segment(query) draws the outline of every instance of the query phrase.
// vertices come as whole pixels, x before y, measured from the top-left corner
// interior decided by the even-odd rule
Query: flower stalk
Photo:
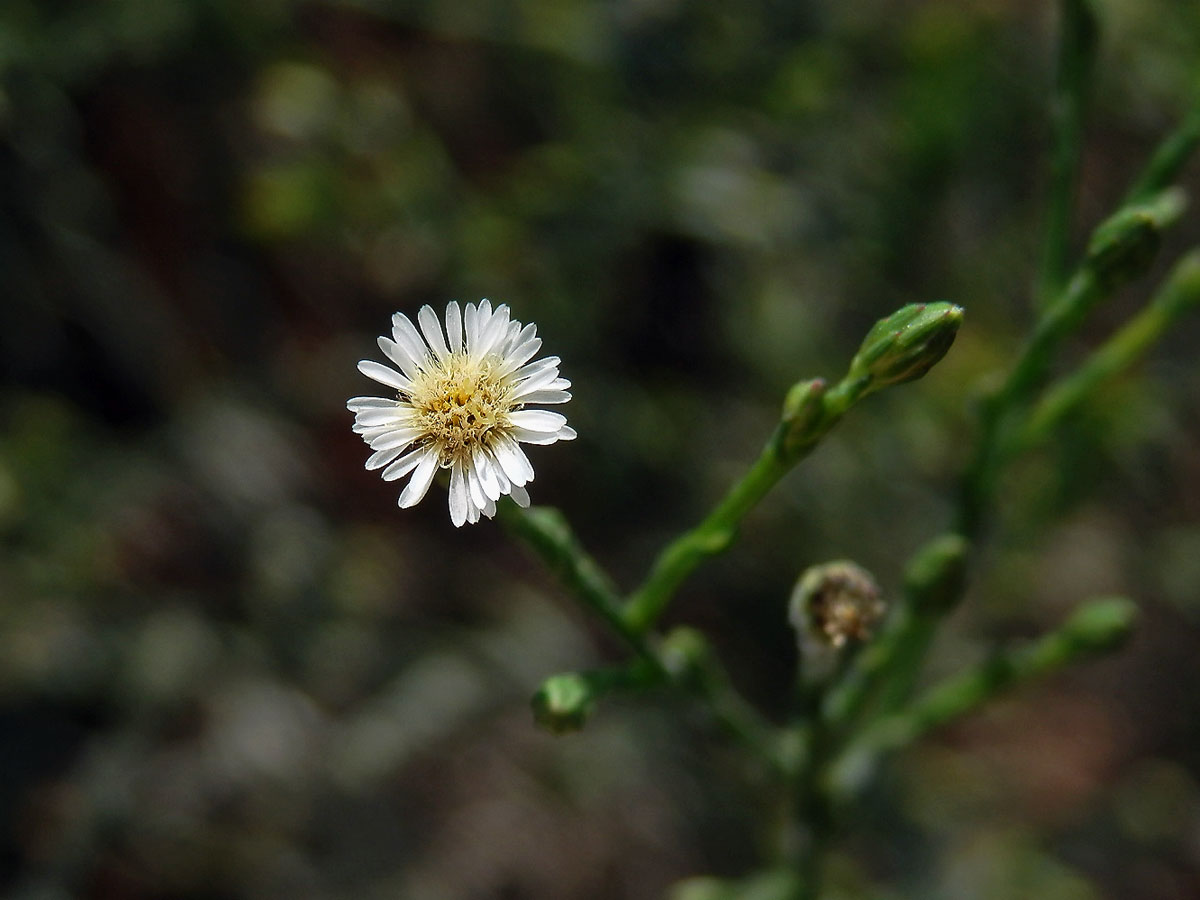
[[[788,392],[779,426],[749,470],[701,523],[678,538],[661,551],[644,582],[631,596],[624,613],[628,625],[639,632],[651,627],[664,611],[680,586],[704,559],[724,551],[733,543],[739,524],[776,483],[804,458],[858,401],[877,390],[920,378],[947,353],[964,316],[961,308],[948,303],[910,305],[876,323],[865,338],[844,379],[827,391],[823,379],[801,381]]]

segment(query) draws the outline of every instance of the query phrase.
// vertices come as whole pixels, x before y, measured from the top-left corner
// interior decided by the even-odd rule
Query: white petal
[[[519,383],[544,375],[549,372],[554,372],[554,377],[557,377],[557,370],[561,360],[557,357],[552,356],[537,360],[526,365],[517,370],[514,377]]]
[[[491,319],[481,331],[479,347],[475,351],[480,358],[495,350],[501,342],[507,330],[509,323],[509,308],[505,305],[500,305],[493,314]]]
[[[504,435],[499,435],[494,439],[492,448],[496,459],[505,474],[514,486],[522,486],[533,479],[534,475],[533,469],[527,458],[516,442]]]
[[[439,457],[436,448],[426,448],[425,454],[420,460],[411,478],[399,496],[398,505],[402,508],[409,508],[417,504],[425,496],[438,468]]]
[[[457,527],[461,527],[467,520],[469,500],[468,495],[468,490],[464,476],[461,463],[455,463],[452,467],[448,502],[451,521]]]
[[[368,426],[362,426],[355,424],[352,429],[356,433],[358,433],[367,444],[371,444],[375,440],[381,436],[394,432],[398,426],[390,425]]]
[[[430,352],[413,324],[404,314],[398,312],[393,315],[393,338],[423,370],[428,367]]]
[[[407,378],[411,379],[416,377],[420,369],[418,360],[414,360],[407,349],[389,338],[381,336],[376,340],[384,354],[402,370]],[[411,390],[411,382],[405,390]]]
[[[429,451],[427,447],[418,447],[394,462],[380,475],[384,481],[391,481],[399,479],[415,468]]]
[[[486,504],[488,499],[483,490],[478,473],[473,465],[469,464],[464,467],[470,499],[473,505],[481,508]]]
[[[380,450],[400,446],[406,446],[425,434],[424,429],[413,427],[392,428],[367,442],[373,450]]]
[[[476,446],[473,456],[473,467],[476,472],[485,495],[492,501],[498,500],[502,493],[499,481],[496,476],[495,470],[496,466],[480,446]]]
[[[542,339],[534,337],[516,345],[505,354],[504,362],[499,371],[502,376],[514,371],[524,364],[535,355],[542,345]]]
[[[386,398],[370,397],[357,397],[350,399],[347,403],[347,409],[355,412],[365,409],[388,408],[396,408],[400,405],[398,401]]]
[[[360,435],[364,441],[370,444],[375,438],[393,431],[394,427],[389,425],[383,426],[372,426],[368,427],[356,425],[353,426],[352,430]]]
[[[487,504],[481,510],[483,514],[489,518],[492,518],[496,512],[496,502],[488,498]]]
[[[509,418],[512,424],[517,427],[534,431],[549,433],[557,432],[567,421],[566,417],[559,413],[543,410],[519,410],[509,414]]]
[[[492,318],[492,311],[490,301],[485,298],[480,300],[477,306],[477,313],[475,319],[475,328],[473,341],[468,337],[468,352],[477,358],[481,355],[479,351],[480,343]]]
[[[536,445],[549,445],[557,442],[560,438],[558,433],[550,433],[533,431],[514,427],[509,429],[509,433],[516,441]]]
[[[556,436],[560,440],[573,440],[577,438],[577,432],[569,426],[565,425],[560,428],[560,429]]]
[[[462,352],[462,341],[463,327],[461,311],[457,301],[451,301],[447,306],[445,323],[450,353]]]
[[[522,399],[529,395],[547,388],[557,379],[557,369],[549,369],[537,373],[523,381],[518,383],[516,387],[511,390],[510,396],[514,402],[532,402]]]
[[[355,424],[364,427],[389,424],[394,425],[403,425],[411,422],[413,417],[410,409],[393,407],[389,409],[371,409],[360,411],[356,414]]]
[[[407,391],[412,385],[409,379],[389,367],[371,360],[361,360],[357,367],[361,373],[378,382],[401,391]]]
[[[498,354],[503,357],[507,357],[511,349],[521,343],[518,339],[522,331],[522,326],[520,322],[513,320],[509,322],[503,337],[499,343],[497,349]]]
[[[402,452],[403,446],[399,447],[385,448],[372,453],[364,465],[367,470],[372,470],[380,468],[389,464]]]
[[[503,375],[514,371],[530,359],[540,348],[542,341],[536,337],[536,326],[531,323],[522,329],[517,337],[512,339],[504,353],[504,362],[499,371]]]
[[[485,451],[492,464],[492,473],[495,477],[502,496],[511,492],[512,485],[511,482],[503,470],[494,452],[489,449]]]
[[[443,360],[448,356],[449,352],[436,314],[430,306],[426,305],[418,311],[418,322],[423,335],[439,360]]]
[[[522,487],[514,486],[511,495],[514,501],[522,508],[528,508],[530,504],[530,498],[528,492]]]
[[[539,389],[521,397],[520,402],[525,403],[548,404],[556,404],[568,402],[573,397],[569,392],[560,390]]]
[[[479,325],[479,317],[476,304],[472,303],[467,303],[463,312],[464,321],[465,347],[467,354],[473,354],[474,348],[478,341]]]

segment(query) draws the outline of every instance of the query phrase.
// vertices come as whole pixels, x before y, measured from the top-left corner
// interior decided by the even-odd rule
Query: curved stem
[[[721,552],[731,544],[741,520],[790,469],[791,465],[779,457],[774,439],[765,448],[745,476],[734,485],[726,496],[702,522],[673,541],[660,553],[644,583],[631,597],[624,611],[625,620],[634,631],[643,632],[659,617],[678,588],[703,559]]]
[[[583,548],[571,530],[564,516],[556,509],[545,507],[520,508],[515,503],[504,501],[497,506],[500,520],[513,534],[526,542],[584,605],[598,615],[611,631],[632,649],[638,657],[652,664],[658,672],[665,674],[661,661],[654,647],[643,632],[630,627],[622,613],[620,595],[607,573]]]

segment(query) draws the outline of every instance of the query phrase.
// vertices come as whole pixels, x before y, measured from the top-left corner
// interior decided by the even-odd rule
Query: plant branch
[[[1005,436],[1047,373],[1062,341],[1079,327],[1092,309],[1120,286],[1144,273],[1155,259],[1162,231],[1179,218],[1184,208],[1183,194],[1176,190],[1167,190],[1145,201],[1121,208],[1094,230],[1085,259],[1054,302],[1043,312],[1004,383],[982,404],[980,429],[975,453],[964,474],[955,524],[957,532],[973,540],[982,526],[985,509],[991,499],[1002,462]]]
[[[960,535],[945,534],[931,540],[916,553],[906,567],[903,592],[882,633],[863,648],[844,678],[835,683],[824,699],[821,716],[833,727],[845,731],[857,721],[868,704],[882,693],[880,704],[884,713],[891,712],[908,698],[929,644],[941,620],[957,606],[965,588],[968,545]]]
[[[1161,142],[1152,155],[1150,160],[1131,188],[1126,199],[1126,205],[1144,201],[1173,183],[1200,143],[1200,99],[1197,99],[1179,126]]]
[[[1200,305],[1200,250],[1193,250],[1176,265],[1166,282],[1148,306],[1134,317],[1099,348],[1076,370],[1046,391],[1006,453],[1011,456],[1031,447],[1045,439],[1051,430],[1108,380],[1136,363],[1159,338],[1182,316]]]
[[[656,559],[647,578],[631,597],[625,609],[626,620],[635,630],[644,631],[658,619],[683,581],[706,558],[725,550],[733,541],[739,523],[769,491],[798,461],[807,456],[854,404],[874,391],[920,378],[945,355],[954,340],[963,316],[962,309],[949,303],[911,304],[876,322],[863,341],[844,378],[828,391],[821,379],[796,383],[786,396],[781,423],[748,472],[701,523],[669,544]]]
[[[836,762],[831,773],[831,785],[840,792],[852,792],[867,779],[883,755],[909,745],[927,733],[976,709],[1003,691],[1061,669],[1075,662],[1114,649],[1131,633],[1137,608],[1126,598],[1108,598],[1090,602],[1077,611],[1057,630],[1019,649],[1002,651],[982,663],[931,688],[906,710],[883,717],[870,725]]]
[[[620,595],[607,573],[582,547],[561,512],[551,507],[533,507],[525,510],[510,502],[502,502],[497,506],[501,521],[508,530],[527,544],[578,599],[601,618],[613,633],[626,643],[640,658],[649,662],[658,670],[662,671],[662,663],[646,635],[630,627],[622,614]]]
[[[680,585],[703,559],[721,552],[733,542],[739,522],[791,468],[791,463],[781,458],[777,451],[776,440],[771,440],[750,469],[733,487],[726,496],[700,524],[674,540],[659,554],[645,582],[631,597],[625,611],[625,620],[630,628],[639,633],[650,627],[662,612]]]
[[[1066,278],[1072,213],[1077,193],[1085,113],[1097,42],[1096,14],[1091,0],[1064,0],[1060,5],[1062,22],[1060,27],[1057,70],[1051,112],[1054,133],[1047,218],[1037,297],[1042,307],[1060,291]]]

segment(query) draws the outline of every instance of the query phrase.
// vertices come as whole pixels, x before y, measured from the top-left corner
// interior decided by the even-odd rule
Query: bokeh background
[[[559,740],[534,729],[527,698],[545,674],[619,658],[620,651],[494,523],[453,530],[440,488],[410,512],[364,463],[344,400],[375,388],[354,370],[395,311],[489,297],[534,322],[574,383],[575,443],[533,450],[535,502],[561,506],[593,553],[631,588],[665,538],[698,518],[760,447],[793,380],[839,375],[870,323],[905,302],[947,298],[968,309],[958,344],[926,380],[870,399],[751,516],[735,549],[688,582],[669,618],[709,630],[740,687],[773,714],[782,708],[794,658],[785,602],[798,571],[829,558],[857,558],[893,593],[906,555],[941,528],[973,433],[972,398],[1012,357],[1028,324],[1044,192],[1056,4],[1031,0],[307,0],[3,0],[0,16],[0,892],[18,900],[341,898],[642,900],[690,874],[744,875],[763,852],[760,785],[690,705],[660,694],[607,702],[584,733]],[[897,758],[832,859],[830,897],[1086,900],[1187,900],[1200,894],[1200,322],[1185,321],[1142,366],[1094,399],[1056,442],[1012,471],[968,599],[935,648],[930,679],[1057,622],[1096,593],[1129,593],[1145,610],[1137,638],[1117,656],[1027,689]],[[1118,200],[1154,143],[1180,119],[1198,85],[1200,6],[1175,0],[1098,0],[1104,27],[1082,178],[1077,240]],[[1145,285],[1114,297],[1064,355],[1075,360],[1146,300]],[[1192,213],[1169,238],[1155,276],[1200,234]]]

